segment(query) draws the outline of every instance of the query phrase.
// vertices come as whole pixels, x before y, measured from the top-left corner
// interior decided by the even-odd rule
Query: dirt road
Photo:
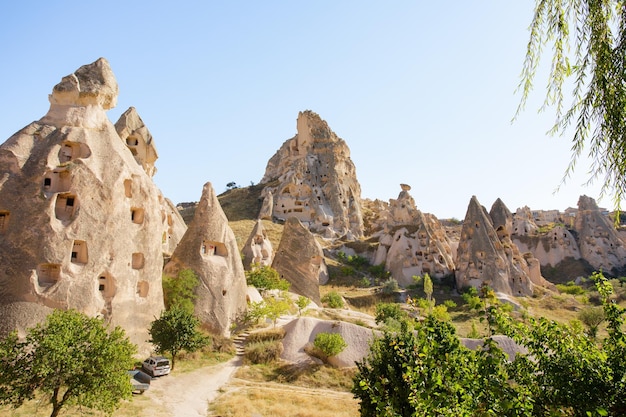
[[[174,373],[164,377],[153,379],[150,389],[144,393],[145,399],[149,400],[148,406],[144,408],[144,417],[206,417],[209,402],[213,401],[219,393],[221,387],[227,383],[241,364],[241,357],[235,357],[229,361],[215,366],[203,368],[190,372],[180,374]]]

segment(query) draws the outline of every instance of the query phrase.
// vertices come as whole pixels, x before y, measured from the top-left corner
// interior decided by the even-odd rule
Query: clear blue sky
[[[442,218],[463,218],[472,194],[488,209],[499,196],[512,211],[526,204],[533,209],[564,209],[575,204],[582,193],[598,199],[600,184],[585,188],[588,165],[582,160],[576,175],[554,196],[570,157],[570,139],[545,136],[553,120],[552,113],[537,114],[543,99],[545,80],[540,79],[527,109],[516,122],[510,123],[520,98],[516,93],[534,2],[492,0],[468,1],[269,1],[56,1],[42,2],[25,0],[0,3],[0,44],[2,49],[0,123],[1,142],[27,124],[44,116],[49,107],[47,96],[62,77],[102,56],[109,60],[120,87],[118,106],[107,114],[113,123],[129,106],[135,106],[154,137],[159,154],[155,182],[174,203],[199,200],[203,184],[210,180],[219,194],[230,180],[244,186],[262,179],[267,161],[285,141],[295,134],[298,111],[315,110],[349,146],[364,197],[385,200],[398,197],[400,183],[410,183],[418,208]],[[598,203],[610,207],[612,201],[606,197]]]

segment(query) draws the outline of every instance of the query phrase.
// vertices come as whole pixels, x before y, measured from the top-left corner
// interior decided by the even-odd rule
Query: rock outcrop
[[[578,234],[578,240],[581,256],[596,270],[602,270],[612,275],[616,276],[622,273],[626,270],[626,249],[623,242],[619,237],[614,226],[607,216],[603,215],[596,203],[594,199],[586,196],[580,196],[578,203],[578,210],[575,220],[575,228]]]
[[[261,184],[277,180],[279,185],[267,187],[263,194],[267,201],[270,191],[272,196],[274,218],[284,220],[294,217],[298,219],[312,231],[328,238],[343,237],[355,239],[363,236],[363,223],[360,204],[361,196],[360,186],[357,180],[355,167],[350,157],[350,152],[346,143],[334,133],[320,116],[310,110],[299,113],[297,124],[297,134],[291,139],[287,140],[268,162]],[[266,217],[268,211],[264,210],[261,216]]]
[[[195,313],[204,327],[212,332],[226,336],[230,335],[231,324],[235,323],[246,310],[246,292],[247,286],[241,259],[234,234],[228,224],[228,220],[223,212],[211,183],[206,183],[203,188],[202,196],[196,208],[194,216],[187,230],[166,266],[164,272],[175,278],[182,269],[192,269],[200,279],[200,285],[196,288]]]
[[[105,112],[114,106],[117,99],[118,85],[107,61],[102,58],[63,78],[49,97],[50,109],[44,117],[20,130],[0,146],[0,259],[3,266],[0,272],[0,321],[21,329],[32,324],[33,317],[44,317],[50,310],[74,308],[91,316],[101,315],[110,323],[124,328],[132,341],[140,346],[140,352],[147,352],[148,325],[163,310],[162,276],[160,192],[122,141]]]
[[[518,296],[531,296],[535,285],[550,286],[541,276],[538,262],[534,260],[530,254],[521,254],[516,246],[512,243],[508,232],[505,212],[498,203],[492,211],[504,215],[499,220],[498,228],[494,230],[494,225],[491,218],[484,207],[482,207],[474,195],[470,201],[465,219],[463,223],[456,261],[456,277],[457,289],[472,286],[476,288],[487,285],[499,293]]]
[[[179,211],[171,200],[160,196],[162,229],[162,236],[161,240],[162,244],[162,249],[164,258],[169,258],[172,254],[187,230],[187,226]]]
[[[245,270],[250,270],[253,265],[264,266],[271,266],[273,259],[274,253],[271,241],[270,241],[263,225],[262,220],[258,219],[251,233],[242,250],[243,256],[243,265]]]
[[[413,197],[409,194],[410,186],[401,183],[402,190],[396,200],[391,199],[387,208],[382,211],[378,220],[378,228],[382,229],[379,233],[379,245],[374,260],[375,265],[385,262],[385,268],[401,286],[407,286],[413,284],[412,276],[421,276],[427,273],[434,278],[441,278],[452,275],[455,267],[452,250],[444,229],[434,215],[423,213],[417,209]]]
[[[274,256],[272,267],[277,270],[281,277],[291,283],[290,292],[305,296],[321,306],[319,285],[328,282],[328,273],[322,248],[313,235],[297,218],[292,217],[287,220],[279,246]]]

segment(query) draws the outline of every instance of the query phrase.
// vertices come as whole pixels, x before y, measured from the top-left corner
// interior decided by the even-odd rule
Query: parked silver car
[[[142,363],[142,369],[153,377],[166,375],[170,373],[170,363],[168,359],[164,357],[160,356],[151,356]]]

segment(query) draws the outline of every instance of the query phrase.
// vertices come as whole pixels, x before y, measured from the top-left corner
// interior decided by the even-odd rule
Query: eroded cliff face
[[[578,210],[575,220],[575,229],[578,235],[578,240],[581,256],[596,270],[600,270],[605,271],[612,275],[618,275],[624,271],[626,263],[626,249],[623,242],[617,233],[613,225],[608,217],[602,214],[594,199],[586,196],[580,196],[578,203]]]
[[[242,262],[234,235],[211,184],[207,182],[203,188],[202,197],[196,208],[194,216],[188,228],[164,270],[165,274],[175,278],[182,269],[192,269],[201,281],[196,290],[195,313],[205,328],[215,333],[229,336],[231,327],[246,311],[246,281]]]
[[[328,272],[321,245],[315,240],[315,236],[296,218],[292,217],[287,220],[279,246],[275,254],[272,266],[280,275],[284,279],[290,282],[291,286],[289,291],[307,297],[317,304],[321,304],[320,298],[319,285],[328,282]]]
[[[334,133],[320,116],[310,110],[299,113],[297,124],[297,134],[291,139],[287,140],[269,161],[261,184],[277,180],[278,186],[266,187],[263,193],[264,199],[262,218],[267,218],[270,214],[273,218],[284,220],[295,217],[312,231],[328,238],[345,237],[349,239],[355,239],[363,236],[363,221],[361,211],[361,190],[357,180],[355,167],[350,157],[350,151],[345,142]]]
[[[92,316],[102,316],[110,323],[124,328],[132,341],[140,346],[140,352],[147,351],[148,325],[163,309],[161,278],[162,265],[160,192],[120,138],[105,112],[116,104],[118,89],[117,83],[107,61],[102,58],[93,63],[82,67],[55,86],[49,98],[50,110],[42,119],[23,128],[0,146],[0,257],[3,267],[0,273],[0,320],[22,330],[55,308],[66,309],[73,308]]]
[[[414,200],[409,192],[411,188],[408,184],[401,184],[401,191],[397,199],[391,199],[388,205],[383,205],[376,223],[379,239],[379,244],[373,264],[385,263],[385,267],[402,287],[414,284],[412,276],[422,276],[427,273],[432,277],[441,278],[453,274],[454,268],[453,251],[444,229],[436,217],[430,214],[425,214],[418,210]]]
[[[528,253],[522,254],[517,247],[511,240],[508,230],[508,209],[501,202],[494,205],[492,209],[499,222],[494,224],[489,214],[480,204],[474,195],[470,201],[462,229],[457,253],[456,266],[456,278],[457,288],[463,288],[471,286],[477,288],[487,285],[499,293],[517,296],[531,296],[535,285],[553,288],[541,275],[538,261]]]

